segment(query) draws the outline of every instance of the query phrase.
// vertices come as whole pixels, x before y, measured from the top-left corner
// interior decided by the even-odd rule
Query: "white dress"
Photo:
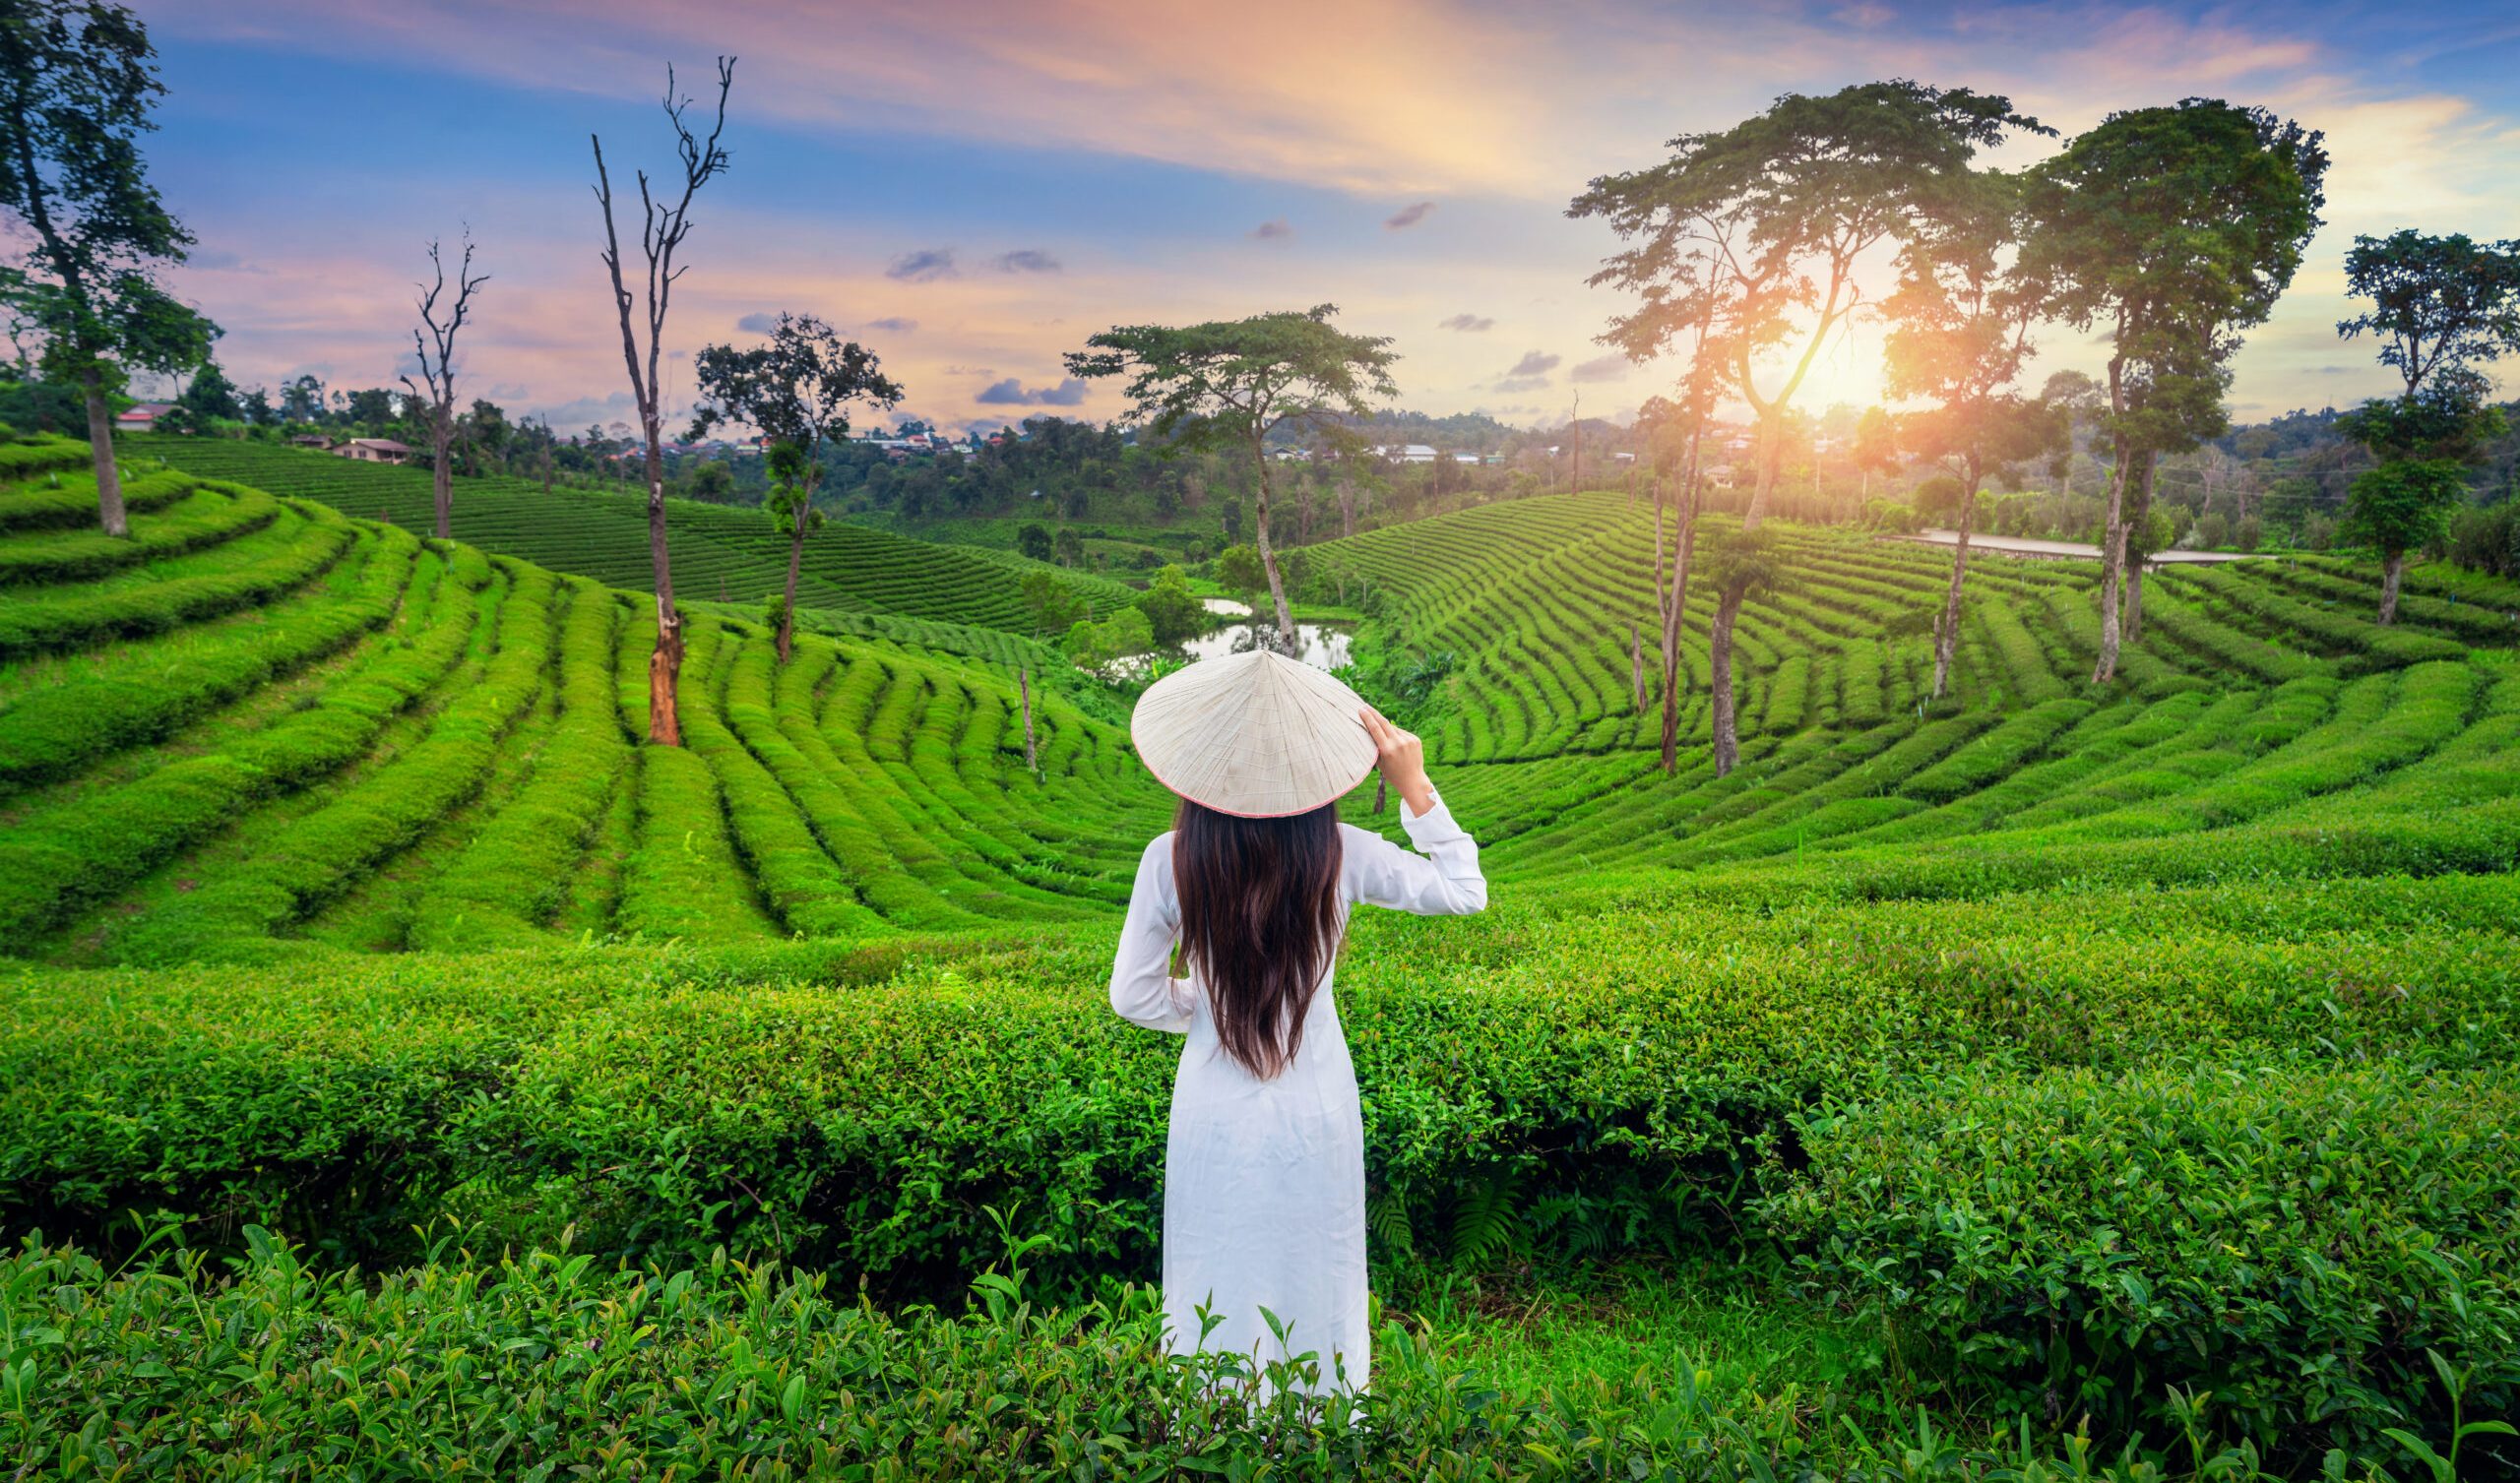
[[[1187,1036],[1175,1077],[1168,1128],[1162,1256],[1164,1298],[1173,1353],[1202,1348],[1201,1305],[1219,1322],[1204,1337],[1206,1350],[1241,1354],[1258,1363],[1313,1354],[1324,1389],[1364,1387],[1369,1371],[1364,1172],[1358,1092],[1328,971],[1310,1004],[1298,1052],[1275,1079],[1260,1081],[1223,1050],[1199,981],[1169,976],[1180,917],[1172,868],[1173,833],[1155,838],[1142,857],[1109,987],[1113,1011],[1134,1023]],[[1404,828],[1421,854],[1412,854],[1378,835],[1342,824],[1341,917],[1357,901],[1423,914],[1467,914],[1483,908],[1487,895],[1475,844],[1437,797],[1424,815],[1412,818],[1400,804]],[[1265,1307],[1286,1332],[1283,1348],[1260,1310]]]

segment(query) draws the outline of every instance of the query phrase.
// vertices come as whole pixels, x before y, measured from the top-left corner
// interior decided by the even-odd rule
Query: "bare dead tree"
[[[471,274],[474,248],[466,229],[451,310],[440,320],[440,303],[448,288],[439,240],[432,239],[427,250],[434,274],[431,281],[422,289],[416,302],[422,325],[413,330],[415,354],[426,393],[406,374],[399,379],[414,398],[428,402],[433,452],[433,495],[436,537],[451,540],[451,449],[456,417],[455,378],[452,363],[458,334],[469,321],[472,296],[489,278]]]
[[[717,63],[720,92],[710,132],[703,139],[685,118],[692,99],[677,94],[671,66],[662,105],[676,135],[682,177],[679,193],[669,198],[655,191],[645,169],[635,173],[641,199],[640,249],[647,267],[644,296],[644,367],[639,324],[633,313],[643,304],[625,280],[609,181],[598,136],[591,136],[598,178],[595,190],[602,211],[607,241],[600,255],[609,273],[629,378],[645,437],[649,527],[658,628],[657,644],[650,662],[650,741],[667,746],[681,743],[675,691],[683,650],[680,616],[674,603],[664,510],[662,404],[662,338],[672,285],[688,268],[673,261],[692,224],[687,213],[698,190],[726,168],[730,159],[721,144],[735,58],[722,55]]]

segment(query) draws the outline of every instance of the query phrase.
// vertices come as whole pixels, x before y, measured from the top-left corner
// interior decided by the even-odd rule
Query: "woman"
[[[1149,689],[1131,722],[1141,760],[1181,798],[1175,829],[1153,841],[1143,854],[1109,984],[1112,1009],[1133,1023],[1187,1036],[1174,1081],[1166,1157],[1163,1251],[1165,1304],[1173,1352],[1235,1352],[1260,1365],[1313,1355],[1324,1389],[1364,1387],[1369,1370],[1362,1135],[1356,1083],[1331,985],[1349,909],[1357,901],[1429,915],[1478,912],[1487,896],[1475,842],[1452,820],[1424,772],[1420,740],[1389,723],[1332,677],[1265,649],[1192,664]],[[1335,803],[1376,766],[1401,800],[1403,826],[1420,854],[1337,820]],[[1188,977],[1171,976],[1176,946]]]

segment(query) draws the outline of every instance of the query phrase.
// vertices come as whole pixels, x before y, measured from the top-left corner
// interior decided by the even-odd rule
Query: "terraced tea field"
[[[857,525],[833,524],[808,539],[799,584],[798,606],[836,612],[925,619],[1025,633],[1031,627],[1020,598],[1021,575],[1030,570],[1049,571],[1100,613],[1128,595],[1117,583],[1002,553],[929,544]],[[464,479],[452,516],[455,537],[493,555],[511,557],[629,591],[653,590],[644,500],[634,495],[561,487],[546,495],[536,481],[503,476]],[[312,451],[229,440],[146,438],[132,442],[133,457],[210,478],[238,481],[283,497],[312,499],[351,516],[426,532],[435,528],[429,475],[420,468],[359,463]],[[788,539],[756,510],[674,499],[668,503],[669,539],[679,600],[759,606],[784,590]]]
[[[644,532],[628,500],[459,481],[457,543],[423,540],[425,477],[248,448],[153,443],[133,472],[133,539],[93,536],[82,444],[0,448],[0,1219],[112,1249],[166,1210],[190,1245],[246,1251],[241,1285],[147,1257],[138,1280],[32,1250],[0,1267],[8,1292],[47,1294],[62,1353],[0,1391],[0,1444],[87,1449],[124,1465],[197,1445],[146,1408],[90,1428],[173,1367],[274,1436],[345,1427],[331,1376],[499,1352],[498,1380],[448,1382],[434,1438],[510,1436],[603,1364],[641,1425],[805,1455],[818,1417],[866,1410],[851,1452],[985,1472],[998,1443],[1075,1434],[1039,1399],[1123,1387],[1095,1435],[1195,1452],[1130,1397],[1156,1251],[1166,1096],[1177,1044],[1116,1022],[1101,981],[1136,858],[1168,808],[1107,714],[1037,687],[1040,775],[1026,772],[1012,662],[1050,662],[1014,632],[1012,566],[835,526],[812,557],[811,632],[785,667],[757,623],[703,605],[681,681],[686,748],[645,747]],[[2312,557],[2155,575],[2116,688],[2090,689],[2095,574],[2072,563],[1976,563],[1953,698],[1922,703],[1943,558],[1841,530],[1787,527],[1794,581],[1740,620],[1743,766],[1720,780],[1707,766],[1703,597],[1691,599],[1681,768],[1664,776],[1630,690],[1629,624],[1653,612],[1650,516],[1600,493],[1486,507],[1335,543],[1386,595],[1361,644],[1453,657],[1423,721],[1439,786],[1482,843],[1496,905],[1468,922],[1358,918],[1339,982],[1365,1105],[1375,1284],[1392,1318],[1613,1260],[1761,1295],[1758,1329],[1826,1331],[1858,1357],[1830,1370],[1699,1368],[1689,1355],[1484,1411],[1432,1322],[1378,1340],[1376,1388],[1462,1457],[1504,1444],[1542,1476],[1733,1476],[1708,1460],[1980,1477],[2136,1445],[2290,1474],[2415,1475],[2404,1445],[2520,1402],[2515,1029],[2520,1023],[2520,590],[2423,568],[2385,630],[2370,568]],[[751,513],[676,508],[685,593],[751,603],[775,543]],[[951,1299],[1004,1251],[997,1216],[1049,1242],[1027,1259],[1036,1288],[1089,1308],[877,1320],[842,1298]],[[1012,1429],[954,1429],[984,1388],[1045,1367]],[[1913,1426],[1916,1405],[1964,1419],[1942,1452],[1856,1434]],[[719,1266],[722,1251],[832,1276],[829,1296]],[[954,1396],[911,1441],[868,1442],[919,1395]],[[2468,1475],[2513,1465],[2506,1440],[2475,1434]],[[480,1276],[501,1248],[575,1251]],[[381,1286],[297,1272],[395,1267]]]

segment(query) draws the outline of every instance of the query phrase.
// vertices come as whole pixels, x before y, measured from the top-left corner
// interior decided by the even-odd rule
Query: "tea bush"
[[[1802,1183],[1762,1206],[1778,1232],[1808,1243],[1812,1270],[1877,1307],[1941,1361],[1978,1375],[2035,1414],[2096,1414],[2122,1428],[2167,1419],[2166,1396],[2210,1390],[2225,1413],[2277,1452],[2311,1452],[2328,1444],[2375,1460],[2394,1453],[2386,1427],[2446,1437],[2452,1397],[2436,1383],[2433,1355],[2465,1378],[2469,1415],[2511,1415],[2520,1395],[2520,1082],[2510,1065],[2455,1072],[2385,1059],[2356,1064],[2194,1065],[2113,1074],[2084,1068],[2009,1077],[1958,1076],[1911,1097],[1805,1116],[1800,1125],[1811,1163]]]
[[[2002,1477],[2261,1483],[2257,1454],[2242,1447],[2102,1448],[2079,1434],[2035,1442],[1999,1428],[1970,1435],[1917,1422],[1886,1428],[1794,1394],[1719,1393],[1691,1367],[1502,1393],[1428,1334],[1392,1317],[1378,1325],[1370,1389],[1314,1402],[1295,1389],[1321,1366],[1166,1354],[1158,1294],[1135,1285],[1081,1307],[1040,1307],[1026,1290],[1022,1241],[975,1284],[969,1312],[914,1308],[895,1317],[834,1293],[826,1276],[716,1258],[681,1268],[625,1267],[560,1251],[475,1259],[441,1237],[438,1260],[398,1273],[325,1272],[261,1231],[229,1271],[187,1252],[113,1273],[90,1256],[31,1242],[0,1264],[0,1447],[34,1477],[134,1476],[202,1480],[322,1475],[384,1477],[613,1475],[837,1479],[1158,1477],[1481,1480],[1653,1479],[1746,1483],[1812,1471],[1849,1483],[1933,1483]]]

